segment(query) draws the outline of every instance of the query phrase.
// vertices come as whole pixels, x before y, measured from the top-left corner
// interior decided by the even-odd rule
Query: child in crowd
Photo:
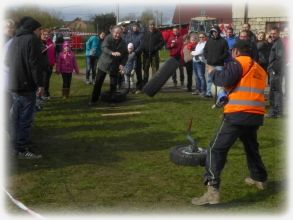
[[[125,88],[129,90],[130,91],[131,89],[134,93],[134,77],[136,65],[136,55],[134,51],[134,47],[133,43],[129,43],[127,47],[128,49],[128,57],[126,65],[125,65],[123,70],[122,71],[123,76],[124,74],[125,84]]]
[[[58,59],[56,63],[56,71],[58,74],[61,73],[63,81],[62,96],[62,97],[66,99],[69,97],[70,91],[70,87],[72,78],[72,74],[73,70],[78,74],[79,74],[79,70],[77,64],[74,53],[71,50],[69,42],[65,41],[62,46],[62,50],[59,54]]]

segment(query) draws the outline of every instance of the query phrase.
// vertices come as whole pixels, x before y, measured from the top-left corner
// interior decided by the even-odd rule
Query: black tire
[[[174,58],[169,58],[161,67],[157,72],[153,78],[145,85],[143,89],[143,93],[147,94],[148,96],[153,97],[161,88],[166,82],[173,74],[179,66],[180,65],[178,61]]]
[[[127,97],[127,93],[129,93],[125,90],[126,91],[119,91],[113,92],[111,93],[110,91],[102,92],[101,95],[101,100],[105,102],[117,103],[125,101]]]
[[[170,160],[174,163],[178,165],[189,166],[205,166],[206,156],[207,154],[205,149],[202,149],[200,148],[199,152],[192,152],[191,149],[190,145],[179,145],[172,148],[171,147],[170,154]]]

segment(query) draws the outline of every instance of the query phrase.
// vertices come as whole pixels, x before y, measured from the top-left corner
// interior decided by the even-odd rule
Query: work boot
[[[251,186],[255,185],[257,189],[262,190],[264,190],[266,187],[266,182],[262,182],[253,180],[251,177],[246,177],[245,179],[245,183],[250,186]]]
[[[220,202],[220,198],[219,189],[216,188],[212,186],[208,186],[208,191],[202,196],[198,198],[196,197],[192,199],[191,203],[194,205],[199,205],[197,206],[208,204],[218,204]]]

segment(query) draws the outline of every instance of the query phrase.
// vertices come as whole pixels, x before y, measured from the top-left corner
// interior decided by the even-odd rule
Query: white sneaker
[[[27,150],[28,151],[22,152],[17,152],[16,155],[18,159],[41,159],[42,157],[42,155],[35,154]]]

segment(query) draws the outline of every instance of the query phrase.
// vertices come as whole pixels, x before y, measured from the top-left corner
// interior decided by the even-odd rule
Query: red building
[[[194,3],[196,4],[180,4],[176,5],[175,11],[173,17],[172,23],[175,24],[184,24],[189,23],[191,18],[196,17],[202,16],[215,17],[218,21],[219,24],[223,23],[227,24],[231,24],[232,22],[232,4],[205,4],[197,3],[199,4]]]

